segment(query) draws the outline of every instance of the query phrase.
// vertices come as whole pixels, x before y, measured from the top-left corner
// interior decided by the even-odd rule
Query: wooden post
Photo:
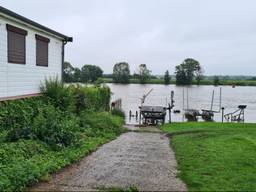
[[[169,113],[169,123],[171,123],[171,107],[169,103],[169,111],[168,109]]]
[[[215,93],[213,89],[212,95],[211,108],[211,112],[213,110],[213,106],[214,98],[214,93]]]
[[[131,109],[129,112],[129,121],[131,121],[132,113]]]
[[[224,107],[221,108],[222,112],[222,124],[224,121]]]
[[[169,123],[171,123],[171,111],[174,106],[174,101],[175,103],[174,98],[174,91],[171,91],[171,105],[170,102],[168,107],[169,109]]]
[[[139,125],[141,125],[141,111],[140,109],[139,116]]]

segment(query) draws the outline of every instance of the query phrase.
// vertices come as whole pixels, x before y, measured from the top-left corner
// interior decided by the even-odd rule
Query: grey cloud
[[[173,73],[175,65],[179,64],[187,57],[192,57],[200,61],[204,67],[206,74],[235,74],[254,75],[256,70],[256,56],[255,52],[256,48],[256,2],[253,0],[205,0],[72,0],[46,0],[42,2],[29,0],[20,1],[18,0],[2,0],[1,5],[58,31],[74,37],[74,42],[66,46],[66,59],[74,65],[78,67],[88,63],[99,65],[107,73],[111,73],[114,63],[120,61],[128,61],[131,66],[131,70],[134,71],[140,63],[146,63],[154,74],[163,74],[168,69]]]

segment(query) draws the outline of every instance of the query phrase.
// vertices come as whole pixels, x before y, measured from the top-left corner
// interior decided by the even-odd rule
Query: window
[[[36,34],[35,36],[36,40],[36,64],[37,66],[41,66],[48,67],[48,45],[50,41],[48,38],[41,36]]]
[[[26,63],[26,39],[27,31],[24,30],[8,24],[6,24],[7,31],[8,37],[8,45],[7,43],[8,49],[8,61],[9,63],[24,64]]]

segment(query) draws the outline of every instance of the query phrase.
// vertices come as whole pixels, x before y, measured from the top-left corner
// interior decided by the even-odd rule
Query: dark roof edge
[[[72,42],[73,40],[73,38],[60,33],[53,30],[40,24],[29,19],[20,15],[5,8],[1,6],[0,7],[0,12],[1,12],[16,19],[20,20],[26,23],[36,27],[40,29],[48,32],[55,35],[60,37],[64,39],[65,41]]]

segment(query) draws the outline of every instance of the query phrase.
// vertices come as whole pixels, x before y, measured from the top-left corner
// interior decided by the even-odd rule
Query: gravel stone
[[[173,152],[170,147],[170,141],[164,134],[158,133],[152,133],[128,132],[111,142],[100,147],[97,151],[86,157],[77,164],[70,166],[54,176],[48,183],[40,183],[30,189],[30,191],[96,191],[104,186],[105,187],[119,187],[124,188],[133,186],[142,191],[187,191],[186,185],[181,180],[177,178],[176,160]]]

